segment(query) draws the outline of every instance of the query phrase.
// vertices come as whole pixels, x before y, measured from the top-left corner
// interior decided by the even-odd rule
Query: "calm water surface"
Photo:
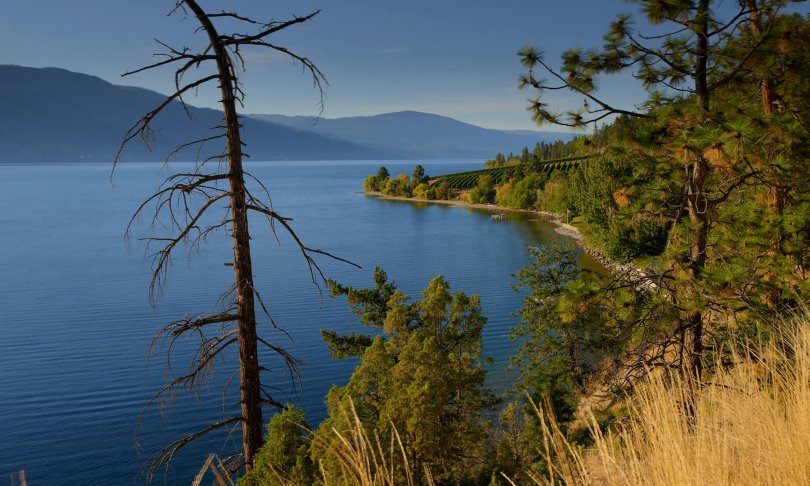
[[[162,354],[147,362],[147,349],[151,336],[165,323],[188,314],[215,311],[217,298],[232,280],[232,252],[225,234],[216,235],[196,254],[179,253],[172,265],[167,286],[155,310],[149,305],[147,295],[151,272],[138,239],[123,241],[125,225],[136,206],[171,172],[188,170],[190,165],[122,164],[111,182],[109,165],[0,166],[0,479],[2,484],[11,472],[24,469],[31,485],[119,485],[144,484],[140,470],[151,454],[170,441],[194,431],[237,408],[236,390],[221,394],[235,360],[229,354],[198,395],[181,393],[162,416],[157,409],[146,410],[140,429],[135,428],[141,407],[170,376]],[[486,211],[378,200],[358,194],[363,179],[381,164],[370,162],[277,162],[252,164],[251,170],[270,187],[275,209],[294,220],[292,224],[306,243],[361,264],[361,270],[334,261],[320,260],[326,274],[346,284],[370,287],[373,268],[381,265],[407,294],[416,297],[432,277],[443,274],[455,290],[479,294],[488,323],[484,330],[485,354],[494,358],[488,378],[493,387],[501,389],[510,381],[504,367],[517,344],[509,340],[512,313],[519,305],[519,296],[510,289],[511,275],[526,263],[525,245],[567,241],[549,225],[524,214],[510,214],[507,223],[492,223]],[[276,388],[275,399],[301,405],[313,425],[324,417],[323,396],[333,384],[344,384],[357,362],[331,360],[319,329],[363,330],[344,303],[320,294],[309,279],[307,268],[288,237],[277,241],[258,218],[251,221],[256,281],[276,322],[290,335],[272,330],[267,322],[260,323],[266,336],[302,361],[302,388],[294,387],[279,362],[265,379]],[[223,433],[210,435],[182,451],[165,479],[167,484],[188,484],[211,450],[227,454],[241,438]],[[480,168],[482,161],[442,161],[423,164],[429,174]],[[182,342],[171,364],[173,372],[185,372],[192,342]],[[412,172],[415,162],[385,162],[392,174]],[[165,227],[141,223],[134,235],[165,234]]]

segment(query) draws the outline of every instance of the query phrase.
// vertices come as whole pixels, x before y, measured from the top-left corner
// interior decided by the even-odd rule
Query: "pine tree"
[[[769,0],[741,2],[738,12],[724,19],[712,8],[713,0],[688,0],[678,1],[634,0],[646,20],[666,32],[660,35],[646,36],[636,30],[630,16],[622,16],[610,26],[603,48],[586,51],[572,49],[563,54],[561,71],[554,69],[543,58],[542,53],[530,47],[519,52],[528,71],[521,79],[521,87],[534,87],[541,96],[551,89],[566,89],[585,97],[583,107],[563,114],[553,112],[540,96],[532,101],[531,108],[536,122],[581,127],[620,115],[644,120],[639,129],[628,134],[619,150],[647,165],[636,169],[636,181],[650,181],[643,196],[649,205],[644,210],[674,223],[668,242],[672,266],[669,270],[675,278],[665,297],[681,311],[672,339],[672,345],[680,345],[685,367],[695,374],[701,374],[705,336],[704,329],[713,316],[717,321],[725,318],[709,311],[717,301],[712,299],[721,284],[707,267],[723,259],[724,255],[713,254],[716,227],[725,207],[749,184],[763,173],[749,163],[747,150],[752,132],[726,113],[722,97],[747,76],[753,59],[767,52],[767,39],[774,37],[776,23],[757,22],[757,18],[776,16],[787,1]],[[597,95],[597,76],[630,69],[647,90],[648,98],[643,111],[614,106]],[[757,40],[742,46],[733,54],[727,49],[739,31],[746,31],[752,23],[758,25]],[[536,77],[535,69],[545,70],[556,81],[556,85]]]
[[[484,376],[481,332],[486,320],[481,314],[479,298],[458,292],[451,295],[449,284],[441,277],[434,278],[422,294],[422,300],[412,302],[388,280],[384,272],[377,268],[374,276],[376,287],[362,290],[332,284],[333,295],[344,295],[353,311],[360,316],[361,323],[380,333],[375,337],[352,334],[340,337],[333,333],[323,333],[336,357],[360,355],[360,363],[345,386],[332,388],[327,398],[328,417],[319,427],[320,440],[313,441],[313,457],[329,475],[339,476],[339,464],[333,464],[327,451],[335,439],[331,429],[340,431],[349,428],[344,410],[349,410],[349,398],[370,435],[375,429],[385,443],[392,439],[393,427],[399,433],[411,466],[418,472],[427,465],[438,482],[452,483],[473,477],[480,463],[487,426],[482,414],[494,406],[496,399],[484,386]]]

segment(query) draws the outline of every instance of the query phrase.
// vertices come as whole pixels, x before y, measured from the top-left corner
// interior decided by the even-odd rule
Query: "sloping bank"
[[[480,204],[457,200],[424,199],[411,197],[391,196],[375,191],[364,191],[366,196],[382,199],[418,203],[434,204],[479,209],[495,212],[514,212],[535,214],[544,220],[555,225],[555,231],[560,234],[571,238],[581,249],[592,257],[613,275],[637,282],[645,289],[652,289],[656,286],[649,274],[631,263],[621,264],[613,261],[606,256],[602,252],[586,243],[584,237],[578,228],[564,222],[564,215],[545,211],[504,207],[492,204]]]

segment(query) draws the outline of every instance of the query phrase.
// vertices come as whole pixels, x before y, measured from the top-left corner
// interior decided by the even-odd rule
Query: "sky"
[[[557,61],[564,49],[598,47],[610,21],[619,13],[633,13],[633,7],[622,0],[317,0],[200,0],[201,5],[210,11],[235,10],[259,20],[281,20],[322,10],[314,19],[274,35],[274,41],[315,62],[329,80],[322,116],[332,118],[408,110],[436,113],[485,127],[505,129],[537,129],[525,108],[530,91],[516,89],[522,69],[516,51],[529,43],[544,50],[548,60]],[[168,17],[174,0],[4,0],[0,13],[0,64],[63,68],[97,76],[113,83],[138,86],[166,93],[173,89],[173,70],[164,69],[122,78],[121,74],[154,61],[153,54],[161,50],[154,38],[176,47],[198,47],[205,41],[192,19],[179,14]],[[255,49],[246,54],[247,71],[243,76],[247,113],[277,113],[289,115],[319,115],[319,97],[308,76],[290,60],[266,50]],[[624,73],[602,81],[599,93],[616,104],[629,108],[643,99],[638,83]],[[216,107],[217,93],[213,86],[188,101],[198,106]],[[563,92],[547,98],[553,106],[570,107],[582,101]],[[559,127],[540,128],[561,131]]]

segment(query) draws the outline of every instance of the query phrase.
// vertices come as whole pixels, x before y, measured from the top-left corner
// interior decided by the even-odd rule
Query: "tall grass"
[[[607,433],[602,433],[591,415],[591,431],[595,438],[595,446],[580,450],[569,443],[545,405],[536,410],[542,419],[544,440],[541,450],[549,465],[547,474],[530,476],[536,484],[594,485],[599,484],[632,485],[810,485],[810,318],[806,317],[792,324],[781,342],[788,345],[761,344],[736,358],[734,367],[719,370],[709,383],[699,384],[690,377],[654,375],[640,387],[628,404],[628,418]]]
[[[345,431],[331,430],[338,440],[329,447],[329,453],[340,463],[341,478],[331,480],[322,469],[322,481],[324,485],[333,484],[360,486],[391,486],[402,485],[409,486],[422,485],[433,486],[433,480],[429,468],[425,467],[423,471],[417,471],[410,463],[400,436],[393,424],[390,443],[385,446],[376,431],[372,438],[366,430],[357,414],[352,401],[349,400],[349,410],[340,409],[351,426]]]
[[[733,486],[748,485],[810,485],[810,313],[790,324],[780,340],[749,347],[747,352],[733,356],[733,366],[717,366],[718,372],[707,382],[699,383],[687,376],[654,374],[627,400],[625,418],[602,432],[594,416],[590,414],[590,428],[595,443],[585,449],[569,442],[553,415],[549,403],[534,406],[540,420],[543,440],[537,449],[546,462],[546,472],[526,471],[521,484],[582,486],[599,485],[645,485],[656,486],[689,485]],[[433,485],[430,469],[417,470],[409,462],[401,438],[394,429],[389,444],[384,444],[376,433],[369,435],[351,404],[343,413],[349,426],[344,431],[332,430],[337,441],[327,441],[329,453],[341,467],[339,477],[328,477],[323,470],[320,484],[362,486]],[[504,476],[503,481],[516,486],[517,481]]]
[[[328,451],[329,458],[334,460],[340,470],[338,474],[329,474],[318,464],[321,476],[316,479],[316,483],[325,486],[335,485],[346,486],[433,486],[434,482],[430,469],[426,466],[419,470],[410,464],[403,441],[393,425],[390,441],[386,444],[375,431],[372,436],[367,431],[357,413],[353,403],[350,398],[348,409],[340,407],[347,426],[344,430],[331,429],[332,437],[322,437],[316,434],[310,436],[310,440],[317,442]],[[212,484],[216,486],[233,486],[220,459],[214,454],[210,454],[191,486],[199,486],[206,477],[213,475]],[[269,477],[258,479],[259,483],[277,486],[301,486],[270,465]]]
[[[10,476],[10,482],[11,486],[27,486],[27,482],[26,475],[24,470],[21,470],[17,473],[12,473]]]
[[[222,461],[216,453],[210,453],[207,458],[207,459],[192,482],[190,486],[200,486],[209,472],[213,475],[212,486],[234,486],[234,483],[230,476],[231,476],[226,467],[224,466]]]

